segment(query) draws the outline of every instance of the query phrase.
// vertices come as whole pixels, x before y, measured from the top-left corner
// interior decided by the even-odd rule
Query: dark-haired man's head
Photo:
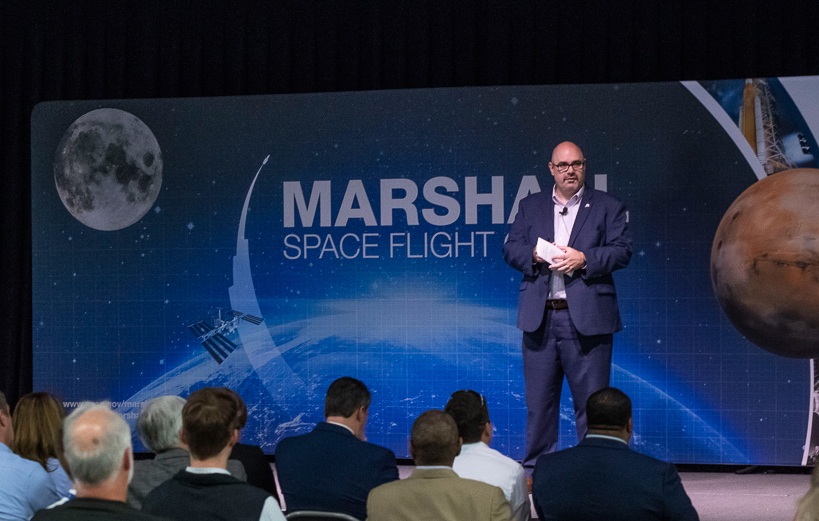
[[[443,410],[454,418],[459,434],[465,445],[482,441],[488,444],[491,440],[492,430],[487,405],[484,396],[472,390],[461,390],[453,393]]]
[[[628,441],[633,431],[632,404],[630,398],[620,390],[609,386],[596,392],[589,397],[586,407],[586,416],[589,433],[616,436]]]
[[[434,409],[423,412],[414,422],[411,430],[410,447],[410,453],[417,466],[452,466],[455,458],[460,453],[461,441],[455,421],[449,414],[443,411]]]
[[[365,439],[364,431],[368,417],[368,412],[371,401],[371,394],[364,383],[354,378],[346,376],[333,381],[328,389],[325,400],[325,417],[328,422],[342,424],[350,428],[359,439]]]
[[[192,392],[182,410],[182,441],[187,444],[194,467],[196,460],[206,460],[223,456],[225,466],[231,449],[238,440],[238,432],[245,425],[247,418],[247,409],[241,397],[231,389],[208,387]]]

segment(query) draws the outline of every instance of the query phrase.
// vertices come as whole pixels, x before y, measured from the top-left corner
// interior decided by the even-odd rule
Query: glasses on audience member
[[[570,163],[563,162],[556,164],[552,164],[560,173],[564,173],[568,172],[570,166],[574,171],[578,171],[584,168],[586,160],[577,160]]]

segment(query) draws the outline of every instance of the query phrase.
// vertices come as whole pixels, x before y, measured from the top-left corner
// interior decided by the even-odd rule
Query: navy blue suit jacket
[[[395,456],[389,449],[357,439],[352,433],[343,427],[321,422],[309,433],[281,440],[276,448],[275,461],[277,474],[288,512],[300,510],[316,510],[342,512],[362,520],[366,519],[366,500],[371,489],[399,478]]]
[[[575,272],[571,277],[564,277],[570,315],[578,332],[584,335],[612,334],[622,329],[612,272],[628,265],[632,252],[632,239],[627,227],[625,207],[620,201],[604,192],[595,190],[586,185],[571,234],[568,246],[584,253],[587,263],[586,268]],[[505,261],[523,274],[519,295],[517,327],[526,332],[535,331],[542,323],[552,273],[547,264],[533,265],[533,252],[539,236],[550,242],[554,242],[554,206],[551,190],[531,194],[522,200],[507,240],[503,248]]]
[[[635,452],[619,441],[595,438],[586,438],[574,447],[538,457],[533,476],[532,496],[536,510],[541,520],[600,521],[698,521],[698,515],[683,487],[676,469],[672,464]]]

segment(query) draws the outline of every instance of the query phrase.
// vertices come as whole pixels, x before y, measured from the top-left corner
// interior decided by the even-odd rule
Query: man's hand
[[[538,256],[536,246],[533,251],[533,264],[539,264],[544,263],[547,261]]]
[[[565,254],[553,256],[554,263],[549,266],[549,270],[557,271],[563,273],[579,270],[585,266],[586,262],[585,254],[568,246],[555,245],[562,250]]]

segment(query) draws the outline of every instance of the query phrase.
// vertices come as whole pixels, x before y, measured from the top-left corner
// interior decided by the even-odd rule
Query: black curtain
[[[0,300],[0,386],[13,404],[21,395],[32,391],[30,161],[30,115],[37,102],[52,100],[215,96],[463,86],[665,81],[819,74],[819,2],[678,0],[549,1],[545,0],[245,0],[24,0],[0,0],[0,171],[2,175],[0,282],[5,297]]]

